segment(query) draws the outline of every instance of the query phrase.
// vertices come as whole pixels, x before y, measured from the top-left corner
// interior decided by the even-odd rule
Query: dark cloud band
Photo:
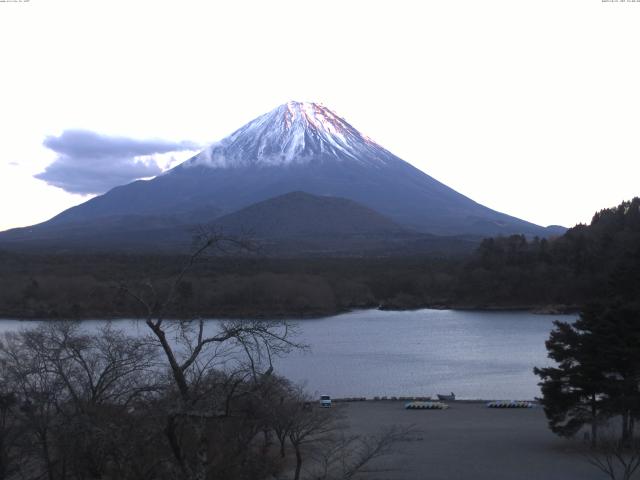
[[[84,130],[66,130],[59,136],[49,136],[44,140],[43,145],[59,154],[55,161],[35,177],[71,193],[89,194],[102,193],[116,186],[128,183],[136,179],[155,176],[163,171],[154,159],[142,160],[134,157],[189,150],[195,150],[199,147],[191,142],[169,142],[161,140],[139,140],[122,137],[111,137]]]

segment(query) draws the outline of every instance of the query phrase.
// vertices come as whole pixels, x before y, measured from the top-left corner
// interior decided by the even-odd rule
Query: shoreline
[[[548,305],[508,306],[492,305],[488,306],[458,305],[435,304],[409,308],[393,307],[382,304],[376,307],[364,308],[339,309],[330,311],[313,313],[294,312],[290,313],[260,314],[251,313],[239,314],[232,314],[226,313],[196,317],[173,317],[168,320],[195,320],[202,318],[209,320],[297,320],[303,321],[336,316],[359,311],[373,310],[393,312],[428,310],[443,310],[489,312],[527,312],[538,315],[564,315],[580,313],[581,308],[576,305]],[[108,321],[131,320],[140,320],[144,321],[144,317],[126,316],[93,315],[74,318],[62,318],[58,316],[5,316],[0,313],[0,321],[8,320],[23,321],[44,321],[69,320],[86,321],[97,320]]]
[[[384,403],[400,402],[423,401],[441,402],[448,405],[463,404],[484,404],[492,402],[506,401],[521,402],[528,402],[534,404],[535,407],[540,407],[539,399],[521,399],[507,398],[485,399],[467,399],[463,398],[454,400],[439,400],[430,396],[414,396],[410,397],[406,396],[388,396],[382,397],[354,397],[332,398],[332,402],[339,403],[359,403],[363,402]]]

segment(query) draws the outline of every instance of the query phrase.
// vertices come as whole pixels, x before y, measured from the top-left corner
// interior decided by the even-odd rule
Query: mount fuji
[[[487,236],[517,234],[547,236],[563,232],[561,227],[545,228],[486,207],[455,191],[399,158],[357,130],[342,118],[321,104],[302,102],[288,102],[255,119],[185,162],[151,180],[141,180],[115,188],[82,204],[64,211],[48,221],[34,226],[0,233],[0,241],[37,242],[44,239],[58,243],[75,239],[79,242],[91,231],[101,231],[101,238],[112,237],[114,242],[123,235],[136,233],[141,239],[183,228],[189,225],[209,223],[256,203],[293,192],[302,192],[323,198],[337,197],[349,200],[376,212],[407,232],[452,236]],[[295,205],[287,210],[291,216],[296,216]]]

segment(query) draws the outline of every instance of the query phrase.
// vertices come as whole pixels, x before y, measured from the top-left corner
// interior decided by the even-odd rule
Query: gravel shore
[[[339,407],[344,411],[352,433],[361,434],[373,434],[386,427],[397,425],[406,426],[413,425],[420,431],[397,445],[395,454],[377,460],[373,466],[387,471],[366,473],[367,479],[485,480],[595,480],[604,478],[603,474],[587,463],[582,453],[584,446],[581,442],[564,440],[550,432],[542,408],[520,409],[488,409],[485,402],[451,402],[448,410],[406,410],[402,401],[367,401],[343,404]]]

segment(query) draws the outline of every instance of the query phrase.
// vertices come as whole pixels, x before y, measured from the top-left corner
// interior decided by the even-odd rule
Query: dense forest
[[[170,308],[169,315],[178,318],[197,316],[250,317],[317,316],[353,309],[374,307],[404,309],[425,307],[490,308],[523,308],[537,310],[573,309],[602,295],[611,279],[623,274],[627,279],[632,272],[640,278],[640,198],[635,198],[616,207],[596,212],[590,225],[577,225],[560,237],[548,239],[530,238],[520,235],[484,239],[474,253],[464,256],[436,256],[316,258],[275,258],[254,254],[232,255],[211,254],[200,256],[177,286],[176,300]],[[188,258],[183,256],[101,255],[72,254],[56,255],[0,252],[0,316],[7,318],[90,318],[127,317],[140,314],[138,305],[121,292],[129,288],[161,294],[167,291]],[[638,288],[639,281],[634,281],[627,288]]]

